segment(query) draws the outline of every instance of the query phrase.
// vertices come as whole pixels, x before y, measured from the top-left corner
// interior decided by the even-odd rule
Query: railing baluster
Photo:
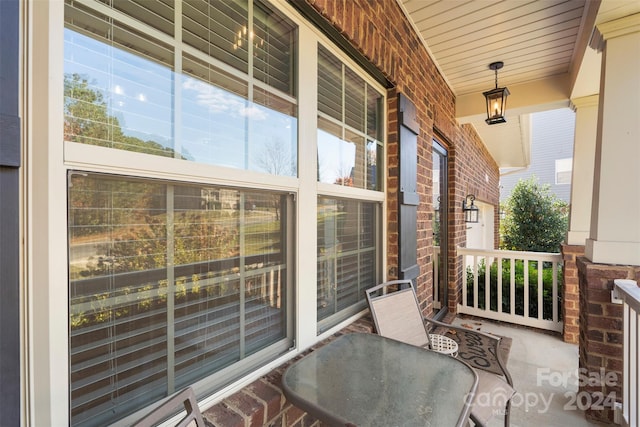
[[[478,307],[478,257],[477,255],[473,257],[474,261],[473,269],[474,275],[474,284],[473,307],[477,309]]]
[[[523,262],[524,287],[524,299],[523,303],[524,307],[524,317],[529,318],[530,297],[529,296],[529,264],[527,259],[524,259]]]
[[[497,309],[498,313],[502,313],[503,312],[502,307],[502,257],[498,257],[496,263],[497,261],[497,282],[498,280],[497,289]]]
[[[629,339],[628,374],[627,379],[629,390],[629,397],[626,404],[629,406],[629,425],[637,426],[638,418],[638,406],[634,403],[637,401],[638,393],[638,365],[637,361],[638,351],[638,315],[639,314],[630,309],[629,318],[629,322],[624,326],[628,331]]]
[[[626,402],[630,402],[630,379],[629,372],[631,356],[630,341],[630,334],[627,332],[630,324],[630,308],[628,304],[624,304],[623,311],[623,417],[625,420],[629,420],[630,411],[629,410],[629,406]]]
[[[637,402],[640,397],[640,370],[639,366],[640,348],[640,290],[636,281],[632,280],[616,279],[614,283],[614,293],[618,300],[624,305],[623,310],[623,369],[622,424],[626,426],[637,426],[640,421],[640,407]]]
[[[510,261],[510,314],[515,317],[515,295],[516,291],[515,282],[515,258],[511,258]]]
[[[476,316],[561,332],[563,327],[559,314],[558,300],[559,292],[558,288],[559,282],[557,277],[562,260],[561,255],[556,253],[540,253],[516,251],[493,250],[458,248],[458,254],[465,257],[466,263],[465,280],[467,273],[474,276],[463,284],[463,300],[459,307],[459,313],[476,315]],[[522,269],[522,276],[518,273],[519,277],[524,280],[523,292],[516,301],[516,269]],[[552,273],[552,279],[546,284],[552,286],[549,296],[545,296],[545,269]],[[529,269],[530,263],[536,263],[537,269],[537,281],[530,277]],[[474,294],[473,305],[467,302],[467,292],[473,283]],[[504,286],[508,286],[508,309],[503,309]],[[496,283],[492,283],[491,273],[492,263],[497,263],[496,267],[497,275]],[[529,289],[529,278],[537,285],[537,294],[532,294]],[[516,311],[516,302],[520,303],[520,298],[523,298],[524,312]],[[480,262],[484,261],[484,280],[479,279]],[[509,259],[509,274],[504,278],[505,270],[503,263]],[[530,304],[537,301],[537,310],[530,311]],[[491,305],[495,298],[497,302],[497,308],[492,310]],[[478,298],[482,290],[485,298]],[[497,285],[496,291],[491,290]],[[545,268],[545,262],[550,266]],[[504,279],[509,280],[507,284]]]
[[[491,278],[491,265],[490,260],[487,256],[485,259],[485,279],[484,283],[485,295],[485,310],[490,310],[491,292],[490,280]]]
[[[543,281],[543,266],[542,262],[538,260],[537,263],[537,290],[538,312],[537,316],[539,320],[544,318],[543,311],[543,292],[544,288]]]
[[[553,272],[552,287],[552,297],[553,301],[552,308],[552,318],[553,322],[558,322],[559,317],[558,314],[558,282],[557,278],[558,268],[558,262],[553,262],[553,267],[552,274]]]

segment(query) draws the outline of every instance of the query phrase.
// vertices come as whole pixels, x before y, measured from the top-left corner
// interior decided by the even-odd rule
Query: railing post
[[[614,300],[624,304],[623,315],[623,375],[622,418],[621,423],[626,426],[637,426],[640,421],[640,406],[639,402],[640,396],[640,377],[639,360],[640,330],[639,326],[640,320],[640,289],[634,280],[615,279],[614,284]]]

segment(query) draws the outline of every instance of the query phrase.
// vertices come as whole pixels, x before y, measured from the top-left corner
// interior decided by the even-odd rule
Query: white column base
[[[585,247],[585,256],[594,263],[603,264],[629,265],[636,266],[640,266],[640,242],[618,242],[587,239]]]

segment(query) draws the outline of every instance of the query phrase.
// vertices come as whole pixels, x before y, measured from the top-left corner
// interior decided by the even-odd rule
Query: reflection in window
[[[382,187],[381,179],[383,168],[383,131],[382,127],[383,95],[379,93],[354,72],[341,62],[325,48],[320,46],[318,50],[318,178],[319,182],[380,191]]]
[[[101,14],[77,3],[68,3],[65,8],[65,105],[64,140],[279,175],[292,176],[297,175],[297,108],[294,89],[295,25],[279,13],[256,1],[251,9],[245,1],[187,2],[183,4],[182,28],[174,29],[172,3],[158,2],[158,15],[153,14],[151,4],[135,0],[125,0],[108,5],[120,11],[131,12],[142,22],[134,29],[112,17]],[[179,61],[175,57],[175,47],[166,41],[166,36],[154,38],[155,30],[171,35],[181,32],[183,39]]]
[[[70,355],[71,425],[94,426],[106,425],[198,380],[211,375],[285,338],[286,334],[286,248],[287,196],[283,194],[207,186],[181,185],[87,173],[71,173],[68,198]]]
[[[327,320],[334,325],[337,319],[331,317],[340,312],[344,315],[351,313],[350,309],[362,309],[365,297],[364,290],[376,284],[378,278],[377,269],[378,251],[377,247],[379,204],[343,199],[322,198],[318,200],[317,228],[318,238],[318,262],[317,299],[318,321]]]

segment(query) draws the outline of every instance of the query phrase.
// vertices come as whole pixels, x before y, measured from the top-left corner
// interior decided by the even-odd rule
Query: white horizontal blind
[[[381,175],[383,168],[382,118],[384,97],[355,72],[343,63],[326,48],[321,45],[318,48],[318,125],[319,129],[318,140],[318,178],[320,182],[381,191]]]
[[[65,140],[70,141],[273,174],[292,176],[297,175],[297,101],[295,97],[294,72],[296,26],[279,12],[258,2],[193,0],[177,3],[166,0],[128,0],[99,2],[95,0],[65,0]],[[289,167],[273,167],[274,158]],[[181,20],[174,19],[179,12]]]
[[[86,173],[70,173],[69,201],[71,415],[72,425],[99,426],[107,424],[286,338],[286,236],[284,231],[287,218],[286,195],[275,193],[231,190],[219,187],[165,184],[151,181]]]
[[[324,324],[333,323],[348,312],[363,308],[365,299],[364,290],[377,284],[378,274],[376,269],[378,253],[377,244],[379,226],[378,219],[379,204],[354,200],[327,198],[321,197],[318,201],[318,277],[317,286],[318,298],[317,305],[319,321],[326,320]]]

